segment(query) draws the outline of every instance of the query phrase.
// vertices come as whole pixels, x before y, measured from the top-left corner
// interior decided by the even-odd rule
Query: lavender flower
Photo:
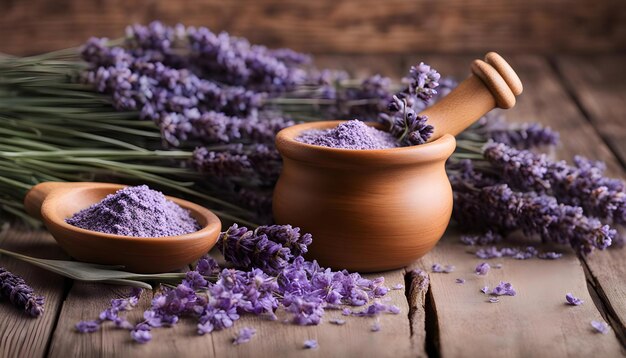
[[[247,327],[245,327],[241,329],[237,335],[233,340],[233,345],[237,345],[249,342],[254,335],[256,334],[256,330],[253,328]]]
[[[610,220],[616,223],[626,224],[626,193],[624,189],[624,183],[618,180],[604,177],[600,168],[586,164],[583,160],[578,159],[577,166],[569,166],[563,161],[556,162],[548,159],[545,155],[523,150],[518,150],[499,143],[490,143],[484,149],[484,156],[495,168],[499,170],[506,181],[515,187],[525,190],[533,190],[540,193],[552,194],[561,202],[576,206],[582,206],[589,214]]]
[[[257,267],[268,273],[276,273],[286,267],[294,257],[299,256],[307,252],[307,246],[311,243],[312,239],[310,234],[301,235],[298,228],[277,225],[271,226],[263,226],[254,231],[250,231],[245,227],[240,228],[235,224],[225,232],[221,234],[218,243],[218,247],[228,261],[241,268]]]
[[[439,86],[440,74],[429,66],[422,62],[417,65],[410,68],[409,76],[405,77],[402,81],[408,84],[408,92],[413,95],[414,95],[423,100],[428,100],[437,94],[436,88]]]
[[[502,281],[492,290],[492,294],[498,296],[507,295],[511,296],[515,296],[516,292],[511,284],[507,282],[502,282]]]
[[[396,94],[393,98],[388,107],[390,114],[383,113],[380,117],[390,126],[389,132],[397,138],[399,142],[407,146],[425,144],[434,131],[434,127],[427,124],[427,117],[417,115],[418,111],[414,108],[415,104],[419,100],[402,94]]]
[[[553,252],[549,251],[551,252],[544,252],[537,255],[537,257],[541,259],[552,260],[558,259],[562,257],[564,255],[561,253]]]
[[[566,296],[566,300],[569,305],[573,305],[576,306],[581,305],[584,301],[578,298],[574,297],[571,293],[567,293]]]
[[[144,344],[148,342],[152,339],[151,328],[149,325],[145,324],[140,324],[134,329],[130,332],[131,338],[136,342],[142,344]]]
[[[616,231],[608,226],[601,224],[598,220],[584,216],[582,208],[558,203],[556,199],[550,196],[527,193],[514,192],[505,184],[487,186],[478,190],[470,190],[464,189],[464,184],[458,184],[455,177],[452,184],[460,189],[455,194],[456,201],[454,211],[455,218],[466,225],[474,225],[487,226],[506,232],[522,229],[527,235],[534,234],[539,234],[544,241],[550,241],[569,245],[583,253],[590,253],[594,248],[601,249],[606,249],[616,237]]]
[[[488,286],[484,286],[480,291],[484,294],[487,294],[488,290],[489,292],[489,288]]]
[[[476,274],[481,275],[486,275],[490,269],[491,268],[489,264],[485,262],[478,264],[475,269]]]
[[[559,134],[548,127],[544,127],[537,123],[526,123],[517,127],[495,130],[489,132],[490,137],[493,141],[507,145],[519,149],[527,149],[535,147],[558,145],[559,139]]]
[[[462,243],[469,246],[484,245],[492,245],[500,242],[503,238],[501,235],[490,230],[481,235],[463,235],[460,239]]]
[[[591,320],[591,325],[597,333],[606,334],[609,332],[609,327],[607,323],[606,322],[598,321],[593,320],[592,322]]]
[[[84,321],[78,322],[75,326],[76,330],[81,333],[92,333],[100,329],[100,322],[95,320],[91,320],[93,321]]]
[[[392,305],[388,305],[376,302],[375,302],[364,310],[356,313],[351,313],[355,316],[362,317],[372,317],[377,316],[382,313],[398,314],[401,310],[396,306]]]
[[[0,266],[0,299],[7,299],[16,307],[32,317],[38,317],[42,315],[44,311],[44,297],[35,295],[33,288],[28,285],[22,278],[10,272],[4,268]]]

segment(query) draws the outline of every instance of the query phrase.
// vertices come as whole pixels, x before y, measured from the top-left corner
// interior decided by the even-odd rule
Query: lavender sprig
[[[563,161],[552,161],[543,154],[538,154],[525,150],[518,150],[499,143],[492,143],[485,146],[484,151],[484,158],[499,171],[505,181],[515,187],[524,190],[532,190],[539,193],[552,194],[561,202],[576,206],[581,206],[588,214],[602,218],[621,224],[626,224],[626,193],[624,183],[618,180],[603,177],[602,168],[590,164],[578,157],[575,166],[568,165]]]
[[[0,266],[0,299],[7,299],[17,308],[23,311],[31,317],[38,317],[42,315],[44,311],[44,297],[35,295],[33,288],[28,285],[24,280],[24,279],[10,272],[4,268]]]

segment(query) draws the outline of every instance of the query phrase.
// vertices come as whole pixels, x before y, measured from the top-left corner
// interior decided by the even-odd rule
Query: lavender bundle
[[[7,299],[16,307],[32,317],[38,317],[42,315],[44,311],[44,297],[35,295],[33,288],[28,285],[22,278],[8,271],[4,268],[0,267],[0,299]]]

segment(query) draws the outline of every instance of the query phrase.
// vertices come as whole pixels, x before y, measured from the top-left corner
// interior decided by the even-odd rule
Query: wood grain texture
[[[588,121],[581,115],[573,117],[568,121],[551,120],[547,122],[559,131],[573,125],[581,130],[569,133],[561,151],[564,157],[581,154],[593,159],[605,161],[608,167],[607,175],[626,179],[626,173],[624,169],[601,140],[600,135],[620,158],[622,163],[626,163],[626,74],[624,70],[625,57],[620,56],[569,58],[559,59],[556,63],[572,94],[588,116]],[[607,252],[591,256],[585,259],[591,276],[591,283],[597,290],[599,295],[607,304],[607,313],[623,344],[626,345],[626,287],[624,279],[626,275],[626,250],[613,249]]]
[[[608,55],[607,56],[563,57],[558,57],[555,62],[558,70],[567,88],[584,111],[593,126],[619,158],[622,163],[626,163],[626,70],[624,66],[626,62],[626,55]]]
[[[602,320],[602,316],[593,304],[588,291],[582,266],[571,250],[567,249],[563,258],[554,261],[534,259],[530,260],[516,260],[509,258],[489,260],[489,264],[502,263],[502,269],[491,269],[486,276],[479,276],[474,273],[475,266],[483,261],[468,253],[468,248],[459,242],[459,233],[451,229],[432,252],[422,259],[422,265],[429,268],[435,263],[456,265],[455,271],[449,274],[441,273],[430,273],[430,289],[435,305],[438,327],[438,346],[441,357],[538,357],[547,355],[557,357],[573,356],[582,357],[594,355],[610,357],[618,356],[622,353],[620,345],[614,334],[600,335],[594,333],[590,324],[590,320]],[[502,296],[499,303],[488,303],[488,296],[479,291],[486,285],[492,290],[501,281],[511,282],[517,292],[516,296]],[[575,307],[565,304],[565,296],[570,291],[587,302]],[[466,279],[464,284],[455,283],[456,278]]]
[[[63,299],[66,283],[63,278],[30,265],[2,255],[0,259],[0,266],[24,278],[27,283],[32,286],[36,293],[45,297],[44,315],[38,318],[31,318],[22,312],[18,310],[7,301],[0,302],[0,357],[43,357],[46,353]],[[42,258],[65,259],[65,256],[49,234],[41,231],[28,231],[24,229],[10,229],[0,235],[0,247],[13,251]]]
[[[573,2],[566,0],[520,0],[501,2],[478,0],[461,1],[453,0],[423,0],[415,1],[399,0],[379,1],[375,0],[309,1],[290,0],[196,1],[189,0],[177,1],[153,0],[149,2],[64,0],[58,1],[33,0],[29,1],[4,1],[0,7],[0,33],[3,39],[0,51],[16,54],[36,53],[81,44],[90,36],[121,36],[125,25],[136,22],[146,23],[157,18],[171,24],[182,22],[193,26],[204,25],[218,31],[225,30],[270,46],[284,46],[317,53],[344,52],[361,53],[456,52],[499,50],[530,51],[548,53],[567,51],[584,52],[626,50],[626,2],[618,0],[581,0]]]

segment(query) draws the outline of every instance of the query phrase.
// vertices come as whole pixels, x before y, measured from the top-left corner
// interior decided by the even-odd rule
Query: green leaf
[[[144,281],[166,282],[170,282],[174,280],[181,280],[185,277],[185,273],[138,274],[130,272],[122,271],[123,266],[102,265],[75,261],[57,260],[35,258],[6,250],[0,248],[0,253],[28,263],[59,275],[80,281],[106,283],[140,287],[152,290],[152,286]]]

